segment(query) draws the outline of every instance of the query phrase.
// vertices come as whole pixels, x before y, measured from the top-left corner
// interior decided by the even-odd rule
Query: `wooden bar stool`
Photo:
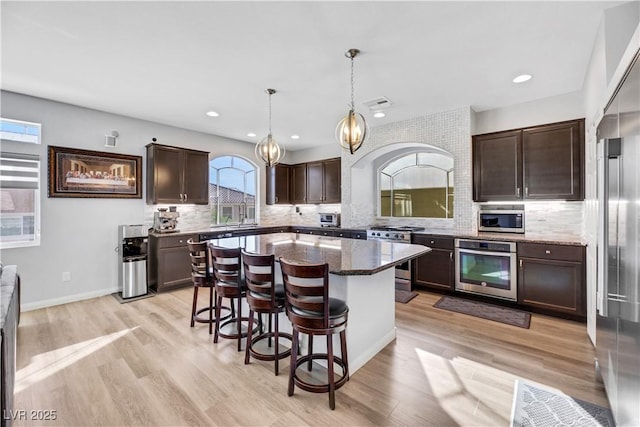
[[[247,331],[243,331],[242,322],[249,322],[249,317],[242,317],[242,300],[245,296],[246,285],[242,276],[241,263],[241,248],[227,248],[209,245],[209,252],[211,257],[213,270],[213,281],[217,295],[215,319],[214,343],[217,343],[219,337],[231,339],[237,339],[237,350],[241,351],[241,339],[247,336]],[[235,313],[232,313],[231,317],[224,321],[220,314],[220,310],[222,303],[222,298],[227,298],[231,300],[237,300],[237,309]],[[235,322],[235,332],[223,332],[222,328]],[[261,330],[262,325],[260,320],[258,328]]]
[[[329,275],[328,264],[302,264],[279,258],[285,287],[285,301],[286,311],[293,327],[293,337],[288,392],[289,396],[293,395],[295,385],[304,390],[317,393],[329,392],[329,405],[331,409],[335,409],[335,391],[345,384],[349,377],[346,338],[346,329],[349,308],[344,301],[329,297]],[[298,368],[307,362],[307,370],[312,371],[312,361],[319,359],[327,360],[327,366],[328,376],[327,383],[317,384],[304,380],[297,374]],[[326,336],[327,353],[313,353],[313,338],[316,334]],[[307,334],[309,338],[309,347],[308,354],[299,357],[299,333]],[[340,335],[341,357],[334,356],[332,336],[337,333]],[[334,363],[342,369],[342,375],[336,382],[334,372]]]
[[[262,361],[274,361],[274,369],[276,377],[279,372],[279,360],[288,357],[291,353],[290,348],[280,350],[280,338],[285,338],[292,341],[292,334],[280,333],[278,314],[285,311],[285,302],[284,287],[282,283],[276,283],[274,269],[275,259],[274,255],[259,255],[242,251],[242,257],[246,287],[246,298],[250,309],[245,360],[245,364],[249,364],[250,356]],[[252,332],[254,313],[269,315],[268,331],[254,336]],[[272,337],[274,341],[273,352],[262,352],[258,350],[256,344],[261,341],[268,340],[268,347],[271,347]],[[275,329],[272,329],[272,318],[274,325]]]
[[[190,254],[192,271],[191,275],[194,286],[194,290],[190,326],[194,327],[195,322],[209,324],[209,334],[212,334],[212,327],[214,323],[214,317],[215,307],[214,303],[215,287],[213,281],[213,277],[208,256],[206,242],[195,242],[190,238],[187,243]],[[209,288],[209,305],[198,309],[197,306],[198,295],[201,288]],[[231,311],[229,307],[220,307],[229,312],[221,319],[226,319],[231,317]],[[206,312],[210,313],[207,319],[203,314]]]

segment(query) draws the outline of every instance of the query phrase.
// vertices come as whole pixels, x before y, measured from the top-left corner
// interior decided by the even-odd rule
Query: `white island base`
[[[395,272],[393,267],[371,275],[338,275],[330,274],[329,283],[330,296],[344,300],[349,308],[348,321],[346,331],[349,371],[353,374],[396,338],[395,317]],[[314,340],[314,352],[326,352],[326,337],[316,336]],[[280,319],[280,328],[282,332],[291,332],[291,324],[283,312]],[[335,334],[333,341],[334,355],[340,356],[341,352],[339,334]],[[307,339],[306,335],[301,335],[301,353],[306,355],[307,347]],[[327,365],[322,361],[316,361],[322,365]]]

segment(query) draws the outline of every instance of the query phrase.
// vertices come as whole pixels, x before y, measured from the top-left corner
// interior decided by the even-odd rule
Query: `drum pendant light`
[[[274,167],[284,157],[285,151],[284,147],[280,147],[276,140],[272,137],[271,124],[271,96],[277,92],[273,89],[266,89],[265,91],[269,96],[269,132],[267,136],[263,138],[256,144],[255,151],[256,157],[263,162],[268,167]]]
[[[354,58],[361,52],[357,49],[349,49],[344,55],[351,60],[351,102],[350,109],[346,116],[338,123],[335,136],[337,140],[344,149],[348,149],[352,155],[363,145],[368,133],[368,126],[362,114],[356,112],[354,104]]]

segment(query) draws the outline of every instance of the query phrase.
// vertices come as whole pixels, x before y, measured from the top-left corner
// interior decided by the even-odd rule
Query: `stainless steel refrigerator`
[[[596,351],[599,369],[602,376],[615,421],[618,426],[640,426],[640,275],[639,271],[640,247],[640,52],[637,53],[607,109],[598,127],[598,175],[599,223]]]

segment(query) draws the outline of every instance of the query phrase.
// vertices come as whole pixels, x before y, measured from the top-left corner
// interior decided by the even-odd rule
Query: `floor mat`
[[[523,311],[498,306],[491,304],[447,296],[444,296],[434,304],[434,307],[495,321],[523,328],[528,329],[530,325],[531,314]]]
[[[526,382],[522,380],[516,380],[510,427],[534,427],[567,426],[583,427],[590,426],[615,427],[611,411],[607,408],[574,398],[565,394],[558,390],[538,384]]]
[[[418,295],[418,293],[414,291],[408,291],[399,289],[395,289],[395,301],[398,302],[403,303],[407,303],[411,300]]]

